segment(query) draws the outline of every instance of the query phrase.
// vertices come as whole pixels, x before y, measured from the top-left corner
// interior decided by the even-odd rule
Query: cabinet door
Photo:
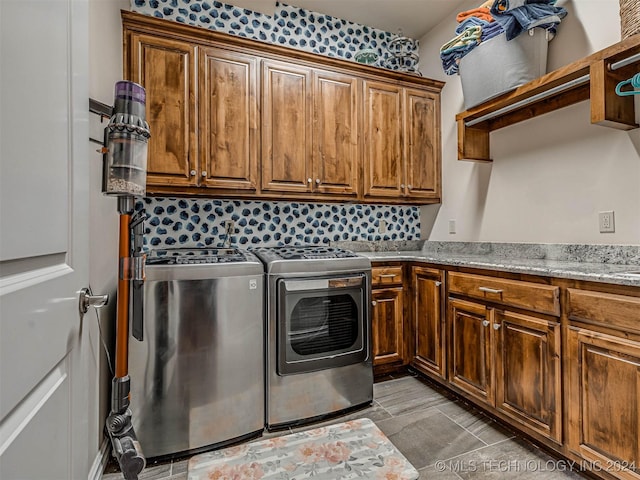
[[[449,370],[449,381],[460,389],[481,400],[491,405],[494,404],[491,367],[492,363],[491,341],[492,333],[490,317],[493,311],[480,304],[456,299],[448,299],[449,311],[448,315],[450,324],[451,346]]]
[[[314,84],[313,165],[314,190],[318,193],[332,193],[344,195],[357,195],[359,158],[358,139],[357,82],[356,77],[335,74],[317,70],[314,74]]]
[[[392,363],[402,363],[404,359],[403,324],[403,287],[397,287],[378,290],[373,290],[372,295],[373,304],[372,311],[373,366]]]
[[[151,132],[148,149],[147,181],[148,185],[175,185],[179,186],[194,185],[198,183],[197,171],[196,128],[195,82],[196,76],[195,47],[189,43],[155,37],[148,35],[137,34],[131,36],[131,70],[128,77],[146,88],[146,114]]]
[[[201,183],[209,187],[239,190],[255,190],[257,185],[259,136],[257,113],[257,61],[255,57],[215,48],[204,48],[200,55],[200,133],[199,137],[201,157]]]
[[[312,188],[311,149],[311,70],[280,62],[264,61],[262,75],[263,94],[262,185],[263,190],[290,192],[310,192]]]
[[[412,286],[414,293],[413,317],[415,328],[415,350],[412,362],[413,366],[424,373],[433,374],[442,378],[446,377],[445,368],[445,359],[443,317],[441,311],[441,295],[442,275],[440,271],[421,267],[413,267]]]
[[[406,170],[406,191],[408,196],[415,198],[439,198],[441,189],[441,176],[440,167],[441,163],[439,98],[436,94],[419,90],[407,89],[404,94],[405,108],[405,123],[404,146]]]
[[[493,327],[497,329],[494,334],[496,349],[495,373],[496,391],[496,408],[523,424],[551,439],[561,442],[561,414],[562,410],[560,378],[560,327],[559,323],[506,311],[496,310]]]
[[[377,82],[364,81],[364,116],[365,120],[364,155],[364,196],[399,197],[404,195],[404,171],[402,145],[402,89],[392,84]]]
[[[569,418],[568,442],[571,449],[604,470],[621,479],[640,480],[640,343],[576,327],[569,327],[568,332],[568,403],[567,410]]]

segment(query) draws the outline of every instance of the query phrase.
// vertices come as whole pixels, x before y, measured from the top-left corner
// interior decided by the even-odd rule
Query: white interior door
[[[0,478],[9,480],[26,479],[87,479],[90,461],[96,452],[90,451],[89,426],[89,387],[92,373],[88,364],[87,326],[83,326],[78,310],[78,293],[88,282],[88,87],[88,0],[0,0]]]

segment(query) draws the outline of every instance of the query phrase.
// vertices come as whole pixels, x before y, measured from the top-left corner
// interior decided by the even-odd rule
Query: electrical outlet
[[[449,225],[448,223],[449,229],[449,234],[455,234],[456,232],[456,220],[452,219],[453,220],[449,220]]]
[[[379,233],[386,233],[387,229],[386,221],[384,219],[380,219],[379,222],[378,229],[379,227]]]
[[[226,220],[224,224],[225,228],[225,232],[227,236],[232,236],[235,232],[235,222],[232,220]]]
[[[604,212],[599,212],[599,229],[600,233],[611,233],[615,232],[615,226],[614,211],[608,211]]]

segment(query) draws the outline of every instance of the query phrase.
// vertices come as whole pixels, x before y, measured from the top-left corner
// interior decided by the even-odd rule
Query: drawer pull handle
[[[371,302],[372,306],[376,306],[377,304],[377,302],[375,301],[373,301]]]
[[[397,274],[380,274],[379,277],[382,278],[393,278],[397,276]]]
[[[496,323],[494,323],[493,326],[494,330],[496,330],[500,329],[501,325],[502,324]]]
[[[488,327],[490,323],[488,320],[484,320],[483,319],[482,324],[484,327]]]
[[[502,294],[503,290],[499,289],[494,289],[487,287],[479,287],[479,290],[483,292],[494,294]]]

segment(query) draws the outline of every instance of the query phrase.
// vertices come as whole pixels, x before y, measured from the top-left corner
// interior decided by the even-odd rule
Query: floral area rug
[[[415,480],[420,476],[417,471],[370,419],[365,418],[267,439],[193,456],[188,463],[188,480],[296,480],[301,479],[330,480],[370,479],[375,480]]]

